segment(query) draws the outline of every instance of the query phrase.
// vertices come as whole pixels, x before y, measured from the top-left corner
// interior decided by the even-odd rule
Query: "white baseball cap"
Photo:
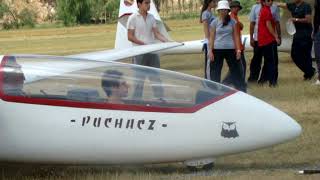
[[[226,0],[220,0],[218,3],[216,10],[226,9],[230,10],[229,2]]]

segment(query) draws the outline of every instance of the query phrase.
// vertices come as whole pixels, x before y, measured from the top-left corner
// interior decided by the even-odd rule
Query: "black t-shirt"
[[[315,3],[315,9],[314,24],[314,33],[317,33],[319,31],[320,21],[320,0],[316,0]]]
[[[291,12],[293,18],[305,18],[306,15],[312,15],[312,11],[311,7],[308,3],[304,2],[298,6],[294,3],[287,3],[288,10]],[[306,23],[294,22],[296,30],[296,35],[295,33],[294,38],[311,38],[312,30],[312,24],[310,23]]]

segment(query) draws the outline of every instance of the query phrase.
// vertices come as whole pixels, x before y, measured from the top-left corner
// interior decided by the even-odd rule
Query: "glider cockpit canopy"
[[[165,70],[123,63],[109,62],[103,62],[63,57],[41,56],[5,56],[1,62],[0,81],[0,96],[3,101],[60,106],[107,109],[112,109],[142,111],[173,112],[194,112],[226,96],[233,94],[236,91],[220,84],[219,84],[188,75]],[[115,98],[121,101],[111,101]]]

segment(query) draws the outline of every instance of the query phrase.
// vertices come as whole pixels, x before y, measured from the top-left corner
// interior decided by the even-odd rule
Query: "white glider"
[[[194,166],[212,163],[214,158],[224,155],[250,151],[283,143],[295,138],[301,134],[301,126],[288,115],[266,103],[251,96],[220,84],[188,75],[175,72],[130,64],[112,62],[142,54],[151,53],[178,52],[178,47],[185,54],[188,43],[181,43],[173,42],[122,48],[117,48],[117,43],[127,42],[126,33],[122,32],[126,15],[122,10],[128,12],[133,4],[124,9],[120,8],[120,20],[118,24],[116,48],[113,50],[73,55],[66,57],[30,55],[14,55],[0,56],[0,129],[0,161],[72,164],[122,164],[145,163],[182,162]],[[120,72],[121,76],[118,83],[126,82],[128,89],[122,97],[122,103],[113,103],[106,94],[106,88],[102,87],[103,74],[109,70]],[[142,96],[137,97],[135,93],[135,85],[144,81],[144,87],[136,92]],[[160,17],[154,14],[158,22],[161,31],[165,30]],[[196,42],[189,44],[199,50]],[[151,11],[155,9],[152,4]],[[145,81],[145,76],[150,78]]]
[[[301,129],[300,125],[285,113],[258,99],[220,84],[188,75],[155,68],[112,62],[105,62],[64,57],[17,55],[0,57],[1,62],[0,69],[0,161],[70,164],[121,164],[144,163],[183,162],[190,166],[212,163],[213,158],[225,155],[249,151],[271,146],[293,139],[300,135]],[[121,72],[119,83],[126,83],[128,89],[124,91],[119,89],[114,93],[122,94],[122,103],[112,103],[106,93],[106,88],[102,86],[102,81],[109,78],[114,81],[114,76],[104,77],[104,73],[110,71]],[[144,88],[140,90],[141,96],[137,98],[134,93],[136,84],[144,81],[144,75],[150,78],[144,84]],[[51,66],[52,62],[65,66],[57,67]],[[39,80],[24,81],[35,77]]]

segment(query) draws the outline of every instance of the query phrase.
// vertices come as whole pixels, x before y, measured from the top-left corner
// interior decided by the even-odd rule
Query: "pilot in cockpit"
[[[128,95],[128,89],[129,87],[127,83],[123,78],[123,73],[120,72],[116,70],[108,70],[103,73],[102,80],[101,84],[104,91],[108,97],[108,102],[114,104],[124,104],[123,98],[127,97]]]
[[[21,66],[16,61],[15,57],[9,57],[8,61],[7,62],[4,66],[3,85],[3,92],[8,95],[18,96],[22,96],[25,95],[23,88],[25,77],[22,71]]]

